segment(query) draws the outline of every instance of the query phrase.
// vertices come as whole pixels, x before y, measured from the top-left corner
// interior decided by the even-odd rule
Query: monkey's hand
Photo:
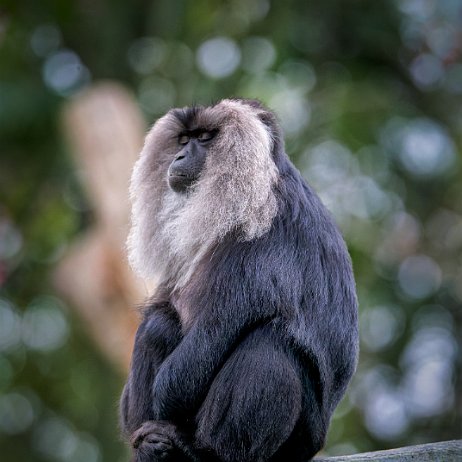
[[[151,460],[154,461],[168,459],[169,453],[171,453],[173,449],[173,444],[171,436],[172,431],[171,426],[168,422],[160,421],[146,421],[131,435],[130,442],[134,450],[134,461],[139,462]]]
[[[165,461],[192,462],[200,460],[194,454],[192,449],[184,440],[183,436],[174,424],[166,421],[146,421],[131,435],[130,442],[133,448],[133,458],[132,462],[150,462]]]

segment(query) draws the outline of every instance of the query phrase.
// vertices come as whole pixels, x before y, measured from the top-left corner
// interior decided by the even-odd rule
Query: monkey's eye
[[[198,135],[198,140],[202,142],[208,141],[212,139],[214,137],[214,133],[210,131],[206,131],[201,133]]]
[[[180,135],[178,139],[179,144],[184,145],[185,145],[190,141],[190,137],[187,135]]]

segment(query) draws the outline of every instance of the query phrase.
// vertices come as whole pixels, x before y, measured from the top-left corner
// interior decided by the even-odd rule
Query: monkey
[[[331,215],[286,155],[282,131],[275,114],[257,100],[224,99],[212,105],[172,109],[151,127],[131,178],[132,223],[127,243],[130,264],[140,276],[156,281],[156,288],[142,308],[142,318],[136,335],[130,370],[121,398],[120,415],[122,431],[132,446],[134,462],[163,461],[192,462],[298,462],[310,460],[324,445],[330,420],[355,370],[358,356],[357,298],[351,260],[344,241]]]

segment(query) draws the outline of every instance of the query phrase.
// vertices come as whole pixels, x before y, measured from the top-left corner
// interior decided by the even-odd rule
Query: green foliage
[[[457,437],[462,424],[460,355],[461,309],[462,185],[460,168],[462,69],[461,46],[457,37],[462,9],[458,2],[415,0],[384,2],[328,0],[323,2],[211,1],[160,0],[156,2],[124,1],[73,2],[24,0],[3,2],[0,11],[0,450],[7,461],[103,461],[126,460],[118,439],[115,406],[123,379],[102,360],[63,301],[55,297],[48,280],[54,265],[86,221],[85,206],[58,126],[61,104],[92,82],[102,78],[119,79],[134,90],[149,123],[172,106],[205,103],[227,96],[257,97],[276,110],[285,129],[288,152],[334,214],[347,239],[354,263],[361,309],[362,351],[358,372],[333,421],[327,448],[332,455]]]

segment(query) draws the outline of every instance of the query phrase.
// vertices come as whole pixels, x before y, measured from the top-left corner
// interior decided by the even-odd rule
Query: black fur
[[[186,130],[195,129],[194,122],[195,118],[198,113],[202,108],[202,106],[192,106],[187,108],[177,109],[173,109],[173,113],[176,118]]]
[[[148,421],[168,421],[168,430],[157,429],[150,438],[139,437],[133,460],[140,462],[163,460],[182,461],[249,462],[306,461],[322,448],[331,416],[343,394],[356,366],[358,347],[357,306],[351,263],[344,243],[328,212],[291,163],[284,151],[281,133],[272,112],[265,112],[259,117],[271,129],[274,140],[273,158],[280,175],[275,192],[278,200],[278,213],[269,232],[251,241],[238,240],[237,230],[215,246],[203,260],[186,286],[177,293],[162,287],[147,306],[137,334],[130,375],[122,396],[121,417],[123,430],[129,437]],[[174,308],[179,299],[190,307],[194,321],[188,330],[182,329]],[[258,102],[248,102],[252,107],[260,107]]]

